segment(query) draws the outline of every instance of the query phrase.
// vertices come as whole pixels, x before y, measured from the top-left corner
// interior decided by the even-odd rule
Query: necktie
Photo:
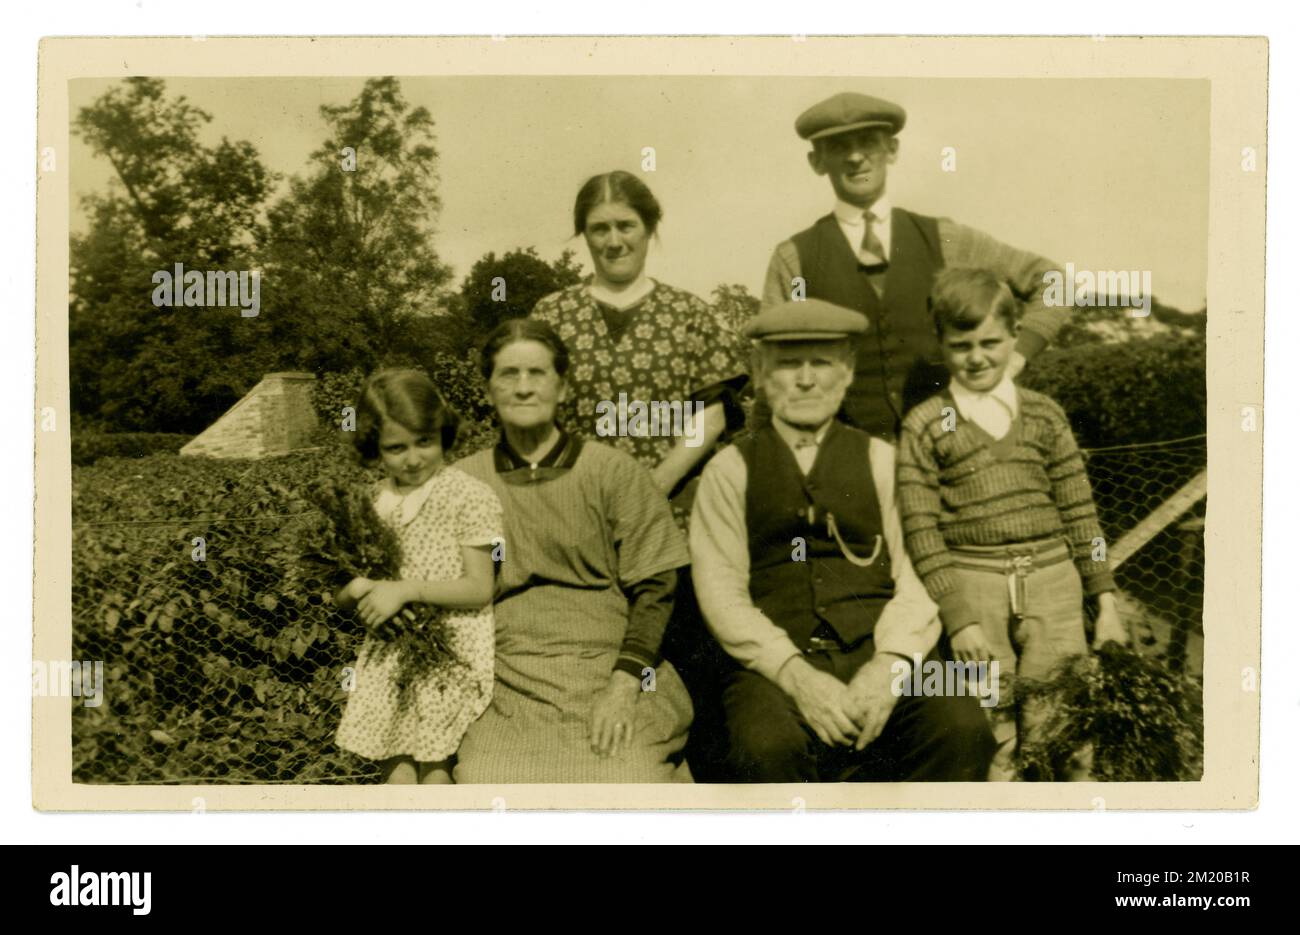
[[[888,262],[883,245],[876,233],[873,225],[877,219],[874,213],[867,210],[864,214],[865,229],[860,250],[860,262],[874,271],[884,271],[888,266]]]

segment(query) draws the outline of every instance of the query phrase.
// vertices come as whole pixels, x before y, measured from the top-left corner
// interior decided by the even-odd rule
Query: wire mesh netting
[[[105,692],[100,705],[74,707],[74,780],[84,782],[358,782],[378,777],[376,765],[334,748],[331,737],[346,698],[349,669],[365,634],[353,615],[336,610],[330,587],[269,554],[265,563],[229,559],[230,545],[238,544],[241,557],[271,530],[290,541],[306,533],[311,513],[293,515],[183,523],[112,524],[74,529],[74,658],[104,660]]]
[[[74,475],[73,582],[73,658],[103,661],[105,689],[98,705],[73,704],[73,781],[88,783],[351,783],[379,781],[378,766],[335,748],[332,737],[347,697],[350,669],[364,635],[357,619],[334,608],[330,583],[316,579],[297,557],[315,514],[279,489],[274,499],[240,500],[247,513],[196,519],[74,521],[90,497],[127,497],[129,492],[80,489]],[[1172,665],[1199,674],[1202,601],[1205,441],[1202,437],[1084,452],[1119,587],[1121,609],[1148,652],[1164,655]],[[223,492],[238,491],[250,472],[275,473],[275,462],[221,483]],[[152,483],[147,460],[126,481],[147,487]]]
[[[1204,572],[1204,540],[1206,461],[1205,436],[1179,440],[1085,451],[1087,469],[1115,573],[1121,612],[1140,643],[1165,656],[1173,667],[1200,675],[1201,667]]]

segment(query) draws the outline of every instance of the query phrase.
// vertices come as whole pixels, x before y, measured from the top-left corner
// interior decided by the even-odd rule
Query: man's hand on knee
[[[857,730],[855,749],[862,750],[879,736],[898,699],[893,689],[896,675],[892,667],[899,657],[883,653],[874,657],[861,667],[847,687],[848,710]]]
[[[801,658],[793,656],[777,673],[777,683],[794,701],[800,713],[822,742],[828,745],[852,745],[858,733],[858,728],[849,714],[848,686],[832,675],[820,671]]]

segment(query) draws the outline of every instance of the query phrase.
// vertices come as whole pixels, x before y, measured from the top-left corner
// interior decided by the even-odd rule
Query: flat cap
[[[868,325],[867,318],[860,313],[820,299],[793,300],[763,307],[759,314],[744,327],[743,334],[750,339],[761,341],[825,341],[841,339],[866,332]]]
[[[906,114],[902,107],[886,100],[852,92],[844,92],[817,103],[802,113],[795,122],[796,131],[802,139],[814,140],[866,127],[886,127],[893,134],[898,133],[905,125]]]

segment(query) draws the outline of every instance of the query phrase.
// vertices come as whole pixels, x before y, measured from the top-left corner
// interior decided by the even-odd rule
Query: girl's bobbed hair
[[[394,421],[412,433],[438,435],[442,449],[446,452],[455,444],[460,418],[425,372],[413,369],[385,369],[372,374],[363,384],[356,408],[356,431],[352,442],[363,461],[370,465],[379,459],[379,436],[386,421]]]

